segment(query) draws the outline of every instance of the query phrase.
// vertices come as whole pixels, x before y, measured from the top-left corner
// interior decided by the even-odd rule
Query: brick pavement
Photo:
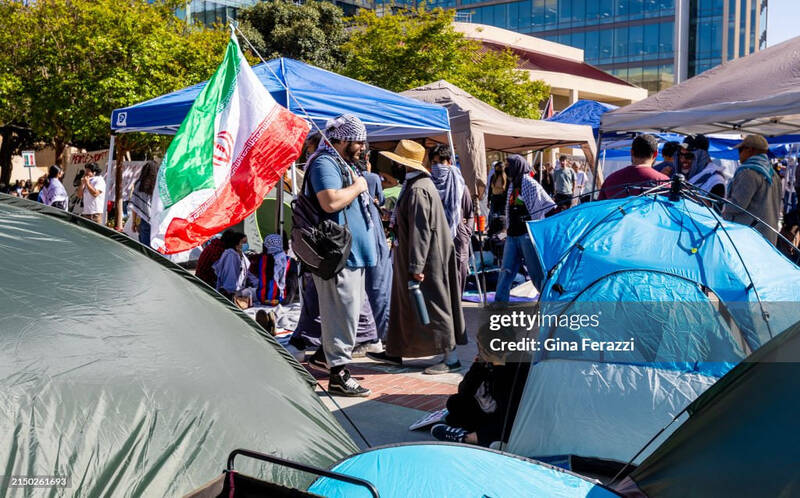
[[[434,411],[443,408],[449,395],[454,394],[457,390],[457,385],[450,383],[438,382],[434,380],[426,380],[405,374],[409,369],[378,367],[366,367],[362,365],[356,366],[352,364],[349,368],[352,376],[364,386],[370,389],[372,393],[367,399],[424,411]],[[327,386],[328,375],[311,368],[306,363],[302,364],[319,380],[323,386]]]

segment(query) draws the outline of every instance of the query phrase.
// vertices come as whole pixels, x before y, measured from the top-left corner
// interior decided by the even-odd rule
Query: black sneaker
[[[429,375],[434,375],[450,373],[457,372],[461,370],[462,366],[459,360],[455,362],[450,364],[448,364],[443,362],[426,368],[422,373]]]
[[[380,353],[366,352],[366,357],[379,362],[388,364],[399,367],[403,367],[403,362],[402,357],[396,357],[387,355],[385,351]]]
[[[343,369],[336,374],[331,375],[329,381],[328,390],[330,394],[352,397],[366,397],[372,394],[370,390],[361,386],[355,379],[353,379],[347,369]]]
[[[314,353],[308,360],[308,363],[310,367],[323,372],[328,373],[329,369],[326,360],[322,347],[319,347]]]
[[[444,424],[435,424],[431,430],[431,435],[441,441],[463,443],[468,433],[466,430]]]

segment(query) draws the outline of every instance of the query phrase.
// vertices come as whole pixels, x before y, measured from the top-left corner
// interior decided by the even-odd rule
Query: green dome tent
[[[220,472],[220,464],[233,448],[244,447],[325,467],[358,449],[314,393],[313,380],[287,352],[248,318],[202,282],[149,249],[107,228],[37,203],[0,194],[0,317],[0,440],[0,463],[4,475],[67,476],[70,487],[54,489],[56,496],[178,496],[197,488]],[[305,487],[313,477],[284,468],[264,465],[247,469],[248,474],[291,486]],[[31,491],[0,482],[0,495],[20,496]]]

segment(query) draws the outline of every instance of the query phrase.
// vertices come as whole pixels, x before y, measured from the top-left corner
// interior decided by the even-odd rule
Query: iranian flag
[[[309,128],[306,122],[278,104],[257,78],[244,57],[234,36],[232,36],[222,63],[198,96],[171,143],[159,171],[151,205],[151,246],[166,255],[194,248],[225,228],[237,223],[253,212],[299,154]]]

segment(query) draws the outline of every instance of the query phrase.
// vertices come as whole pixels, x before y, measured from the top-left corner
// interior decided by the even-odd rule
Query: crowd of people
[[[462,305],[478,209],[447,144],[427,149],[413,140],[400,140],[393,151],[378,152],[392,162],[391,175],[372,172],[366,127],[356,116],[345,114],[330,122],[322,134],[314,134],[306,141],[301,195],[313,200],[323,217],[348,228],[352,241],[344,268],[329,279],[304,271],[292,254],[287,233],[266,235],[257,251],[251,251],[246,234],[229,228],[202,248],[195,275],[240,307],[286,304],[302,294],[300,318],[289,342],[299,350],[311,350],[309,366],[328,373],[328,391],[335,395],[363,397],[372,394],[351,375],[348,367],[354,358],[367,357],[387,365],[402,366],[407,358],[438,357],[423,373],[433,375],[459,371],[462,367],[455,349],[468,341]],[[597,194],[598,200],[617,199],[656,190],[681,175],[686,183],[694,186],[725,219],[753,226],[775,245],[780,218],[798,234],[796,162],[773,164],[767,154],[770,145],[759,135],[747,135],[738,146],[740,164],[733,176],[708,156],[709,140],[701,135],[663,144],[660,163],[658,139],[643,133],[631,143],[631,164],[608,176]],[[522,269],[538,289],[545,277],[535,245],[528,234],[527,223],[560,213],[591,199],[591,173],[586,164],[561,155],[555,168],[548,163],[536,170],[522,155],[512,154],[492,164],[487,184],[488,238],[500,266],[493,307],[503,307],[508,303],[513,282]],[[506,381],[513,370],[503,359],[477,358],[447,406],[451,415],[431,432],[439,439],[485,445],[507,437],[504,414],[516,406],[520,393],[511,393]],[[150,242],[150,202],[159,166],[148,160],[134,184],[129,205],[133,231],[144,245]],[[37,184],[22,181],[7,189],[12,195],[27,197],[60,209],[70,208],[61,168],[54,165]],[[87,164],[76,192],[84,217],[102,224],[106,210],[106,184],[98,164]],[[276,317],[260,311],[256,320],[274,335]]]

